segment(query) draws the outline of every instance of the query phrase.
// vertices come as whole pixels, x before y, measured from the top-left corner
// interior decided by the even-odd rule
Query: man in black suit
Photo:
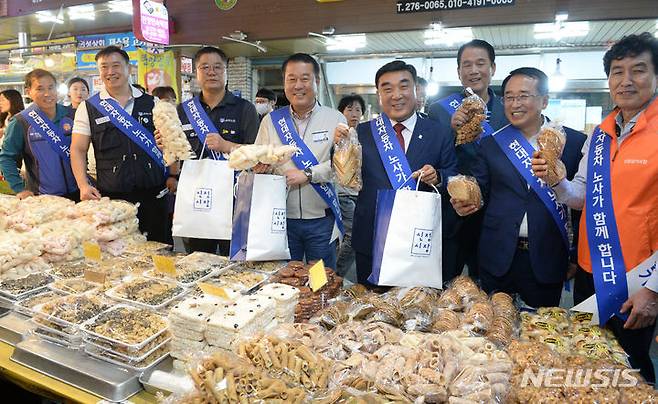
[[[496,71],[495,56],[494,48],[486,41],[475,39],[459,47],[457,58],[457,69],[460,81],[464,89],[469,88],[487,104],[486,115],[485,132],[484,136],[489,135],[509,123],[506,117],[501,97],[495,94],[490,87],[492,78]],[[460,274],[466,263],[470,277],[478,278],[477,247],[483,218],[481,213],[476,213],[458,221],[454,234],[444,234],[443,245],[444,282]],[[444,98],[433,103],[428,110],[429,117],[439,122],[443,131],[450,133],[454,138],[456,129],[466,122],[466,114],[458,108],[465,96],[465,91]],[[467,143],[456,147],[459,174],[473,176],[471,168],[477,154],[476,143]],[[455,215],[453,210],[447,213]]]
[[[495,291],[519,293],[524,302],[533,307],[559,306],[562,286],[567,271],[571,246],[568,235],[566,207],[557,204],[555,195],[551,189],[535,177],[531,167],[531,158],[534,150],[538,149],[537,138],[542,126],[548,122],[541,112],[548,104],[548,78],[541,70],[525,67],[512,71],[502,84],[506,115],[511,123],[493,134],[482,139],[479,145],[478,156],[472,168],[482,192],[484,203],[483,207],[451,200],[457,213],[464,216],[482,209],[484,217],[478,251],[482,287],[488,293]],[[566,143],[561,158],[566,168],[568,178],[572,178],[576,172],[582,156],[581,151],[586,135],[565,127]]]
[[[417,179],[422,171],[420,190],[432,190],[431,186],[441,187],[446,184],[447,178],[455,174],[457,164],[453,140],[441,132],[437,123],[421,116],[416,111],[416,97],[415,88],[417,75],[414,67],[399,60],[383,65],[376,74],[375,81],[383,118],[387,121],[390,126],[387,131],[388,138],[403,159],[401,166],[407,166],[408,173],[400,173],[401,184],[393,184],[391,178],[391,169],[389,163],[383,164],[377,142],[382,142],[380,134],[371,132],[371,122],[361,123],[357,128],[363,156],[362,173],[363,186],[358,196],[354,217],[352,245],[356,253],[357,275],[359,283],[366,283],[372,269],[373,234],[377,195],[377,191],[383,189],[399,189],[407,179],[407,175]],[[454,221],[449,223],[443,222],[443,229],[454,227]],[[444,207],[450,204],[444,203]]]

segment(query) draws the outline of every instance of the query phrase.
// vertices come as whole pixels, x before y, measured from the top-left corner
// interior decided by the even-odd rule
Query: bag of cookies
[[[354,128],[350,128],[348,137],[339,141],[334,150],[333,161],[334,171],[337,183],[344,187],[359,191],[362,186],[361,172],[362,160],[362,150],[359,142],[357,133]]]
[[[450,196],[456,200],[477,206],[481,206],[483,203],[481,191],[476,179],[474,177],[461,175],[448,177],[448,182],[447,189]]]
[[[566,142],[566,134],[562,126],[553,122],[549,122],[542,127],[538,136],[537,141],[539,148],[539,152],[540,158],[544,159],[548,167],[547,174],[545,178],[545,182],[550,185],[556,184],[562,178],[566,177],[566,168],[564,164],[560,159]]]
[[[486,103],[468,87],[465,91],[468,96],[464,99],[458,109],[464,112],[467,116],[467,121],[456,130],[456,140],[455,145],[459,145],[472,142],[478,139],[483,131],[482,123],[486,118]]]

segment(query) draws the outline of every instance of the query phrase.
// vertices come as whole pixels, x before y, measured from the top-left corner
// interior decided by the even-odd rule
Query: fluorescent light
[[[560,21],[553,23],[534,24],[534,35],[535,39],[550,39],[559,40],[568,37],[579,37],[586,36],[589,32],[589,22],[586,21],[582,22],[561,22]]]
[[[127,14],[133,15],[132,4],[132,0],[110,0],[108,4],[110,12],[115,12]]]
[[[557,13],[555,16],[555,20],[558,21],[567,21],[568,17],[568,13],[564,12],[562,13]]]
[[[426,89],[426,96],[428,97],[432,97],[439,93],[439,89],[440,87],[438,82],[434,81],[429,81],[427,86]]]
[[[37,18],[40,23],[51,22],[59,24],[63,24],[65,22],[64,21],[61,15],[56,15],[49,11],[37,11],[36,14]]]
[[[325,43],[327,51],[334,51],[341,50],[354,51],[357,49],[363,48],[367,45],[366,34],[351,34],[349,35],[337,35],[332,37],[328,37]]]
[[[95,20],[95,10],[93,4],[88,4],[86,5],[82,5],[69,7],[67,10],[70,20]]]
[[[441,23],[432,23],[429,29],[424,32],[425,44],[428,45],[442,45],[451,46],[454,44],[467,42],[473,39],[472,27],[458,28],[453,28],[447,29],[442,27]]]

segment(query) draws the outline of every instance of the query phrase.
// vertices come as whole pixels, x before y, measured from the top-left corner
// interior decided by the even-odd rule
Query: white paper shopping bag
[[[200,159],[202,160],[187,160],[183,165],[177,189],[172,232],[174,236],[208,239],[230,240],[231,236],[233,211],[233,192],[234,170],[228,167],[228,162],[224,160]]]
[[[238,178],[235,213],[230,255],[232,260],[242,260],[257,261],[290,259],[287,235],[287,211],[286,204],[287,196],[286,181],[284,176],[248,173],[242,172]]]
[[[408,287],[427,286],[437,288],[442,288],[442,244],[441,221],[441,196],[437,193],[408,190],[379,190],[376,209],[372,272],[368,280],[375,284],[385,286],[403,286]]]

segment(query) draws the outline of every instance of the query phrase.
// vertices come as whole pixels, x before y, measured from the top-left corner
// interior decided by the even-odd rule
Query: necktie
[[[394,125],[394,129],[396,133],[396,137],[402,149],[403,153],[406,153],[404,137],[403,138],[402,132],[405,128],[405,126],[401,123],[397,123]]]

